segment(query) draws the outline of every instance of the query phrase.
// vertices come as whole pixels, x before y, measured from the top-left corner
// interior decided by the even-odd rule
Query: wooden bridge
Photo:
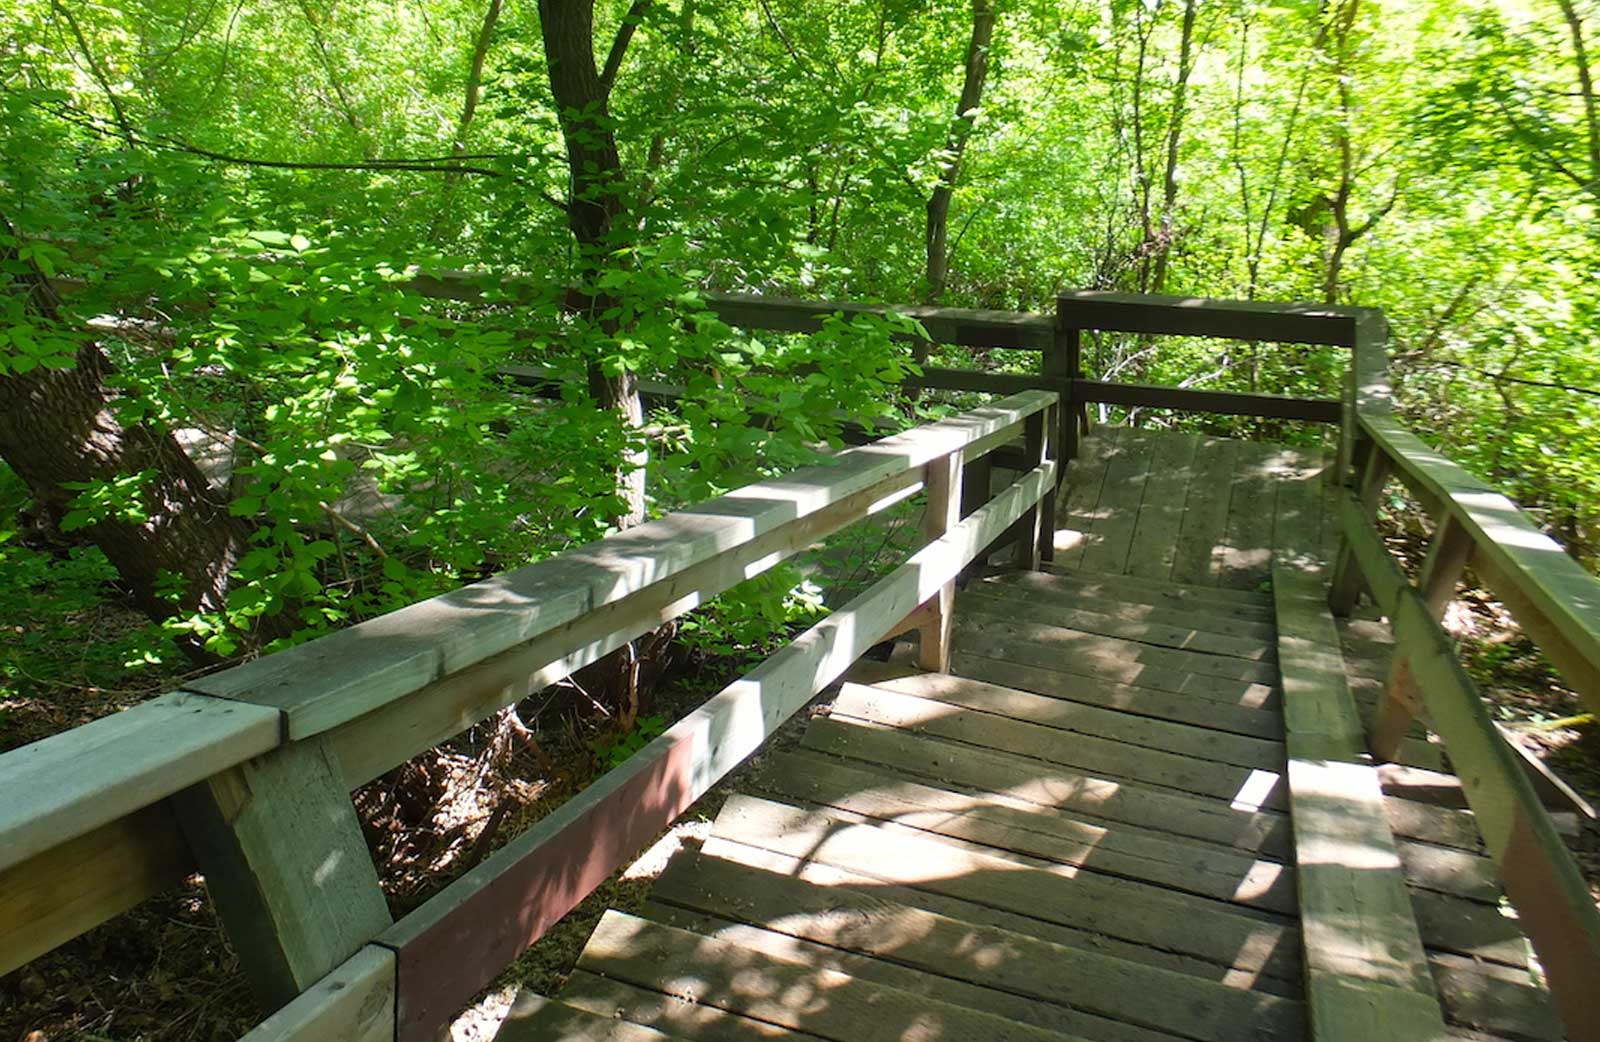
[[[964,415],[845,451],[829,464],[764,482],[572,552],[208,678],[138,708],[0,757],[0,838],[0,973],[17,966],[199,869],[264,1004],[277,1009],[246,1042],[428,1040],[525,948],[753,752],[703,846],[677,854],[641,910],[606,913],[558,996],[521,995],[499,1037],[514,1040],[1083,1040],[1110,1041],[1600,1039],[1600,915],[1557,830],[1573,804],[1503,739],[1437,619],[1469,564],[1591,704],[1600,704],[1600,586],[1508,502],[1408,433],[1388,412],[1381,316],[1364,311],[1074,293],[1051,318],[942,310],[920,314],[930,337],[1039,351],[1037,377],[929,370],[922,382],[1010,395]],[[841,527],[923,492],[925,545],[905,563],[402,920],[390,921],[348,791]],[[1336,344],[1351,349],[1350,381],[1339,401],[1289,399],[1100,383],[1080,376],[1078,335],[1086,329]],[[1337,452],[1087,424],[1090,401],[1269,415],[1339,425]],[[1371,521],[1388,478],[1403,480],[1438,520],[1428,558],[1414,578],[1389,555]],[[804,331],[838,306],[721,298],[716,306],[739,325]],[[842,680],[836,699],[781,749],[768,739],[819,692]],[[915,634],[886,661],[862,656],[891,636]]]

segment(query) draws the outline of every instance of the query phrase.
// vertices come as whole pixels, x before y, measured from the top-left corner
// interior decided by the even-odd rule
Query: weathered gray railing
[[[1392,412],[1382,335],[1361,336],[1355,345],[1344,440],[1353,464],[1352,486],[1341,505],[1342,546],[1333,575],[1330,601],[1336,612],[1349,613],[1363,587],[1390,620],[1397,645],[1369,742],[1378,759],[1390,758],[1414,717],[1425,716],[1444,744],[1522,925],[1540,958],[1570,1039],[1600,1039],[1600,915],[1581,872],[1557,832],[1534,785],[1540,778],[1496,726],[1440,620],[1466,567],[1507,607],[1590,710],[1600,710],[1600,584],[1508,499],[1408,431]],[[1373,521],[1383,488],[1392,477],[1403,481],[1435,519],[1433,539],[1414,583],[1388,551]]]
[[[0,757],[0,974],[24,963],[200,870],[251,983],[275,1013],[249,1036],[250,1042],[426,1040],[518,954],[874,643],[909,628],[919,629],[925,665],[946,666],[953,584],[958,573],[1008,530],[1020,526],[1019,561],[1038,565],[1044,509],[1055,486],[1054,394],[1034,391],[841,453],[829,462],[751,486],[575,550],[209,677],[139,706]],[[925,544],[909,560],[399,922],[392,922],[349,797],[350,790],[843,527],[926,489]],[[1029,448],[1025,471],[1006,488],[962,509],[964,467],[1020,437]]]

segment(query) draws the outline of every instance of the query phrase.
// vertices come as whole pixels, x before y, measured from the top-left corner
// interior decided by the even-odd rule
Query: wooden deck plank
[[[1273,612],[1270,594],[1255,589],[1232,589],[1176,580],[1163,581],[1122,574],[1111,574],[1053,562],[1044,569],[1048,573],[1101,594],[1129,597],[1143,592],[1159,599],[1152,603],[1173,602],[1220,612],[1244,613],[1263,621],[1273,621]]]
[[[816,719],[802,738],[806,747],[829,754],[885,766],[922,778],[1010,794],[1017,799],[1107,822],[1122,822],[1280,859],[1291,855],[1288,818],[1275,812],[1232,807],[1219,801],[1176,793],[1155,786],[1121,781],[1005,752],[927,740],[910,733],[843,720]]]
[[[898,962],[921,970],[1060,1005],[1068,1005],[1144,1027],[1203,1040],[1231,1040],[1240,1022],[1255,1025],[1259,1038],[1291,1039],[1302,1026],[1299,1004],[1285,998],[1223,986],[1184,974],[1126,962],[1040,940],[1032,936],[964,922],[911,906],[885,901],[855,888],[821,886],[781,874],[703,857],[676,863],[660,881],[659,895],[676,904],[731,916],[810,941]],[[1172,1000],[1153,1004],[1148,997],[1155,990]]]
[[[1276,489],[1275,470],[1279,454],[1275,447],[1241,441],[1235,451],[1235,467],[1229,494],[1228,510],[1223,540],[1213,558],[1211,575],[1214,582],[1221,587],[1256,589],[1269,579],[1271,566],[1273,512]]]
[[[1082,734],[1068,739],[1054,728],[965,709],[880,688],[846,685],[833,706],[833,715],[937,737],[954,742],[1018,754],[1115,779],[1131,780],[1256,809],[1287,809],[1287,797],[1280,772],[1234,766]]]
[[[494,1036],[494,1042],[673,1042],[673,1037],[651,1028],[619,1019],[612,1013],[596,1013],[522,990],[517,994],[505,1019]]]
[[[1125,571],[1131,575],[1160,580],[1169,580],[1177,553],[1178,537],[1182,527],[1183,515],[1201,439],[1196,435],[1174,432],[1144,432],[1144,436],[1153,442],[1149,462],[1149,476],[1135,526]]]
[[[1285,865],[1231,850],[1125,824],[1104,824],[1026,803],[999,793],[964,792],[803,751],[774,755],[758,773],[754,786],[781,799],[810,803],[1021,854],[1240,905],[1289,914],[1297,913],[1291,873]]]
[[[1151,442],[1138,431],[1128,428],[1118,428],[1114,447],[1109,451],[1104,481],[1082,559],[1082,567],[1119,574],[1125,571],[1131,544],[1150,469]]]
[[[1144,621],[1130,621],[1113,614],[1105,614],[1084,608],[1040,601],[1026,592],[988,584],[972,584],[958,599],[956,611],[963,611],[963,604],[974,606],[980,612],[1049,625],[1161,647],[1244,659],[1248,661],[1271,662],[1276,660],[1276,647],[1264,639],[1227,636],[1190,626]]]
[[[1284,760],[1283,743],[1237,735],[1200,726],[1163,721],[1066,701],[963,677],[926,673],[878,681],[873,687],[1026,722],[1099,737],[1151,749],[1248,768],[1281,771]]]
[[[1110,593],[1073,582],[1071,576],[1039,571],[1025,571],[989,577],[971,585],[969,589],[1025,590],[1028,597],[1042,604],[1052,604],[1090,611],[1128,621],[1184,626],[1219,635],[1270,641],[1275,637],[1275,628],[1269,619],[1248,618],[1214,611],[1208,606],[1201,607],[1147,603],[1147,596],[1137,591]],[[1148,600],[1165,600],[1159,595]]]
[[[677,994],[668,994],[619,979],[613,979],[579,969],[569,976],[559,995],[561,1001],[600,1017],[607,1017],[647,1026],[651,1029],[700,1042],[770,1042],[775,1039],[804,1039],[808,1042],[820,1036],[791,1032],[775,1024],[730,1012],[711,1004],[703,1004]],[[561,1038],[558,1042],[575,1042]]]
[[[955,619],[956,649],[1002,659],[1115,682],[1198,696],[1253,708],[1271,708],[1277,704],[1276,678],[1256,680],[1225,674],[1249,673],[1263,677],[1267,671],[1233,659],[1206,663],[1208,674],[1185,668],[1184,655],[1207,658],[1194,653],[1168,652],[1110,638],[1031,623],[1018,623],[996,616],[967,610]]]
[[[1002,1016],[1034,1026],[1105,1042],[1183,1042],[1176,1036],[1132,1025],[1101,1015],[948,976],[923,971],[884,959],[805,939],[737,919],[651,899],[641,908],[642,916],[664,924],[729,941],[772,958],[820,967]]]
[[[1331,560],[1323,550],[1323,527],[1327,522],[1327,500],[1325,494],[1328,464],[1324,453],[1319,450],[1287,449],[1277,471],[1272,534],[1271,540],[1274,560],[1298,567],[1316,569]]]
[[[1274,712],[1187,694],[1181,694],[1071,674],[1032,665],[1013,663],[959,651],[953,659],[953,668],[962,675],[1081,704],[1101,706],[1155,719],[1205,726],[1214,730],[1274,740],[1282,736],[1282,719]]]
[[[1054,534],[1055,560],[1060,563],[1075,566],[1081,564],[1094,523],[1096,510],[1105,478],[1109,456],[1115,445],[1116,428],[1097,428],[1083,440],[1078,456],[1068,462],[1058,504],[1057,517],[1058,531]]]
[[[1213,559],[1225,537],[1230,492],[1234,478],[1239,442],[1229,439],[1207,437],[1198,445],[1171,572],[1173,581],[1190,584],[1215,585]]]

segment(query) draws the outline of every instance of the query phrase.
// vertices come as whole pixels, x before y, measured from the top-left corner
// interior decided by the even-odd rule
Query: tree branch
[[[601,91],[609,95],[637,27],[652,4],[652,0],[634,0],[623,17],[611,46],[600,76]]]

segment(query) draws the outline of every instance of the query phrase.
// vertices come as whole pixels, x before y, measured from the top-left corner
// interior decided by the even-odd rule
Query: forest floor
[[[750,656],[715,658],[679,655],[630,728],[623,730],[574,685],[559,685],[517,706],[515,720],[492,719],[364,787],[355,796],[393,913],[403,914],[586,786],[634,747],[692,709],[750,666]],[[215,1042],[238,1039],[260,1016],[198,876],[181,890],[156,897],[0,980],[0,1042]],[[133,674],[123,687],[87,683],[96,648],[143,622],[126,609],[107,603],[53,628],[44,648],[10,625],[0,635],[0,752],[127,707],[182,682],[181,672],[157,669]],[[1600,804],[1600,727],[1583,716],[1575,696],[1555,682],[1547,664],[1488,595],[1470,589],[1453,606],[1446,622],[1462,642],[1464,657],[1503,723],[1585,798]],[[758,756],[715,787],[633,864],[615,875],[510,967],[454,1026],[454,1042],[489,1042],[518,986],[544,994],[556,992],[606,907],[637,910],[673,851],[701,841],[725,798],[769,750],[790,746],[831,697],[827,692],[788,723]],[[1569,843],[1600,900],[1600,829],[1592,821]],[[42,650],[51,658],[53,680],[28,683],[32,668]],[[1419,553],[1416,534],[1395,534],[1396,551]]]

